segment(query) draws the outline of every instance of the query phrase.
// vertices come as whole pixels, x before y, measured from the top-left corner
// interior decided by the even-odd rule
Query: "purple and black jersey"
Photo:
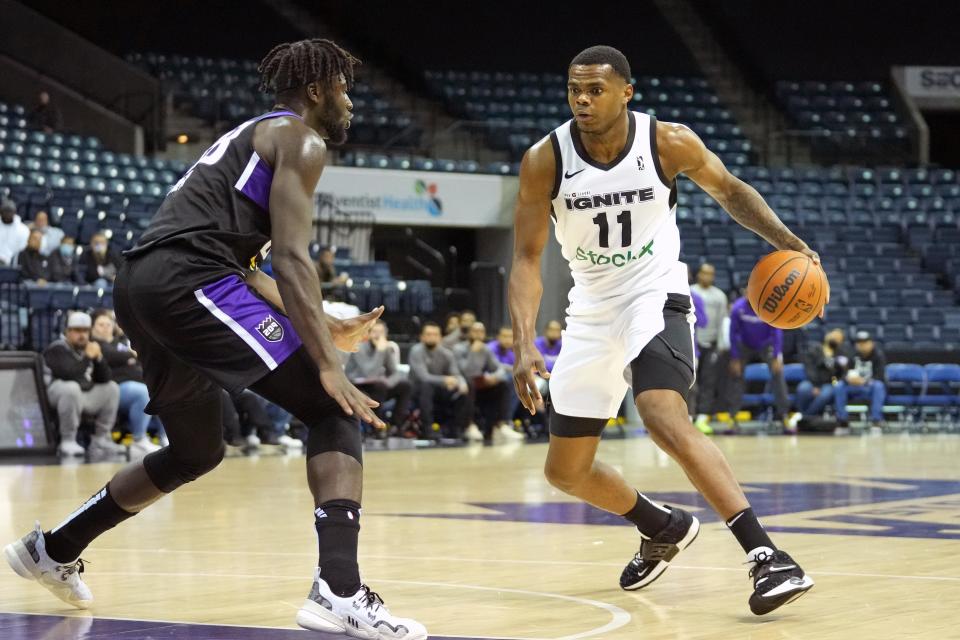
[[[182,277],[185,266],[201,281],[210,282],[227,274],[243,274],[244,270],[255,268],[269,251],[271,228],[269,213],[269,199],[273,170],[254,150],[253,139],[256,122],[277,117],[301,117],[294,113],[284,110],[267,113],[243,123],[217,140],[170,190],[138,244],[124,254],[129,259],[136,259],[154,250],[168,250],[171,260],[180,263],[175,270]]]

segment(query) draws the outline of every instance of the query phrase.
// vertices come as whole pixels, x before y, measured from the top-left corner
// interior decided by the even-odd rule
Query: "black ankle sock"
[[[665,528],[669,522],[670,515],[668,510],[654,503],[641,493],[637,492],[637,500],[635,506],[627,513],[622,516],[635,525],[644,537],[651,538]]]
[[[726,524],[747,554],[760,547],[767,547],[773,550],[777,549],[755,515],[752,509],[748,507],[727,520]]]
[[[55,562],[66,563],[75,561],[86,547],[97,537],[135,514],[125,511],[114,500],[107,485],[87,501],[56,528],[43,534],[47,553]]]
[[[357,592],[361,585],[357,560],[360,508],[360,504],[349,500],[336,500],[323,503],[315,512],[315,524],[318,536],[319,550],[318,564],[321,576],[335,594],[340,597],[351,596]]]

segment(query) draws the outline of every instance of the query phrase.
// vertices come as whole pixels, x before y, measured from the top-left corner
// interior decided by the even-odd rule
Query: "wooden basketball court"
[[[751,589],[740,548],[722,524],[695,495],[681,470],[644,437],[603,442],[600,454],[652,497],[696,510],[705,524],[698,540],[661,579],[644,591],[627,593],[618,588],[619,573],[640,542],[634,529],[552,490],[541,475],[545,445],[368,453],[360,565],[365,579],[396,613],[422,620],[433,637],[577,639],[583,638],[734,639],[960,638],[960,438],[949,435],[890,435],[881,437],[730,437],[717,439],[777,543],[791,553],[818,582],[801,600],[763,618],[752,616],[746,604]],[[229,458],[215,471],[103,536],[83,555],[89,562],[85,576],[96,597],[92,618],[65,606],[42,589],[0,566],[0,639],[67,638],[311,638],[294,624],[294,614],[309,589],[317,549],[302,457]],[[0,466],[0,539],[5,543],[27,532],[36,517],[48,529],[101,486],[118,465]]]

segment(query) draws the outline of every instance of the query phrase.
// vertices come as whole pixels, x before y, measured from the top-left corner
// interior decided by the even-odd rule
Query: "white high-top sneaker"
[[[45,541],[41,527],[37,521],[35,529],[19,540],[7,545],[4,549],[4,555],[11,568],[21,577],[38,582],[61,600],[78,608],[87,609],[93,602],[92,592],[79,576],[85,571],[82,559],[66,564],[60,564],[48,556],[45,549]]]
[[[467,441],[474,442],[482,442],[484,438],[482,433],[478,426],[474,423],[472,423],[465,429],[464,436]]]
[[[134,440],[129,447],[130,460],[135,461],[141,459],[147,455],[161,449],[161,447],[155,444],[146,435],[138,440]]]
[[[85,455],[85,451],[83,447],[75,441],[77,440],[71,438],[71,439],[63,439],[58,448],[59,455],[65,457],[72,457],[77,456],[81,457]]]
[[[107,457],[120,455],[126,456],[127,451],[126,447],[113,441],[112,437],[108,434],[96,434],[91,439],[88,450],[89,455],[94,458],[99,457]]]
[[[331,633],[344,633],[348,636],[370,640],[425,640],[428,633],[422,624],[411,619],[397,617],[391,614],[379,596],[364,585],[352,596],[342,598],[335,595],[324,580],[319,577],[320,570],[316,568],[312,589],[296,617],[297,624],[307,630]]]

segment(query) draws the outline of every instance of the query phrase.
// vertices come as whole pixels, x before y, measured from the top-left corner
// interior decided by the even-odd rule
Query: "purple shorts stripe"
[[[276,310],[254,293],[239,276],[231,275],[204,287],[196,292],[198,300],[212,313],[246,342],[272,370],[284,361],[301,346],[302,342],[287,317]]]

